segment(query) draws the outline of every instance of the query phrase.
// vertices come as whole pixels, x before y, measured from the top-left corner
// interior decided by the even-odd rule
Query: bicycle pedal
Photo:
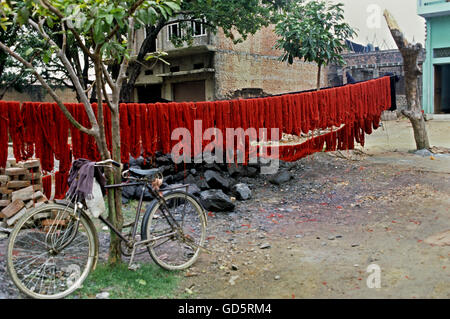
[[[128,268],[129,270],[134,271],[138,271],[136,270],[140,269],[141,266],[138,264],[131,264],[133,265],[129,265]]]

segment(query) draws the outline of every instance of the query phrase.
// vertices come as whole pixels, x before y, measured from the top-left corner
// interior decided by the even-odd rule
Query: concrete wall
[[[450,25],[450,15],[446,15],[446,16],[427,18],[427,37],[426,44],[427,54],[423,69],[424,74],[423,83],[424,92],[423,99],[423,104],[425,112],[429,114],[435,113],[435,65],[450,65],[450,56],[446,57],[434,57],[434,49],[445,48],[450,48],[450,39],[449,35]],[[450,88],[446,89],[450,91]]]

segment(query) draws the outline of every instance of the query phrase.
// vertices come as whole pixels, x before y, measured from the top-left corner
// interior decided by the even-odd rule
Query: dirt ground
[[[371,155],[355,160],[348,160],[327,154],[317,154],[292,165],[291,169],[294,179],[281,187],[276,187],[267,182],[244,181],[252,184],[253,200],[238,204],[236,212],[229,214],[217,214],[209,217],[208,233],[210,254],[204,253],[194,267],[186,272],[180,292],[187,291],[194,298],[360,298],[450,298],[450,248],[426,244],[424,240],[432,235],[450,229],[450,156],[424,157],[408,153],[414,146],[411,127],[407,121],[384,123],[384,127],[368,138],[364,152]],[[431,145],[450,147],[450,122],[428,122]],[[381,288],[368,288],[367,281],[369,277],[368,266],[375,264],[381,268]]]
[[[384,126],[369,137],[363,155],[352,157],[350,153],[318,154],[285,166],[295,178],[281,186],[274,186],[264,179],[241,179],[252,188],[253,199],[238,203],[234,213],[209,214],[207,253],[203,253],[196,264],[183,274],[177,297],[230,299],[303,298],[450,298],[450,247],[425,244],[425,240],[430,236],[450,229],[450,156],[425,157],[407,152],[414,149],[412,130],[407,121],[384,122]],[[431,145],[450,148],[450,122],[432,122],[428,123]],[[4,260],[0,257],[0,298],[17,298],[17,293],[4,272]],[[367,271],[368,265],[378,265],[381,270],[381,288],[368,288],[366,281],[370,275]],[[3,249],[5,240],[0,240],[0,254],[4,253]]]

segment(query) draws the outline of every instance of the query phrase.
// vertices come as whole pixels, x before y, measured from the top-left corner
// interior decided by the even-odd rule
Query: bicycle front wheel
[[[203,208],[194,197],[187,193],[181,192],[173,192],[163,196],[167,204],[167,208],[160,202],[154,201],[147,211],[144,217],[141,234],[142,240],[147,240],[155,239],[147,246],[152,259],[161,267],[168,270],[181,270],[189,268],[198,258],[201,249],[205,242],[206,230],[206,218]]]
[[[58,299],[66,297],[80,287],[95,264],[98,256],[98,241],[94,227],[90,219],[83,214],[78,219],[73,213],[73,208],[59,204],[51,204],[42,206],[27,213],[17,224],[10,235],[7,252],[7,265],[8,271],[14,283],[20,291],[30,297],[38,299]]]

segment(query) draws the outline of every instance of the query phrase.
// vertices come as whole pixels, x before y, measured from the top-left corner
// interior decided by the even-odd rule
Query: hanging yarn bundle
[[[151,156],[152,156],[151,149],[151,122],[149,118],[148,112],[148,105],[146,104],[140,104],[141,112],[141,117],[140,115],[141,124],[140,122],[141,127],[142,149],[143,149],[142,154],[145,159],[146,159]]]
[[[59,171],[55,173],[55,199],[64,199],[66,193],[69,187],[67,182],[69,173],[67,172],[59,172]]]
[[[120,130],[121,152],[121,162],[124,163],[128,163],[130,158],[129,153],[130,155],[130,147],[129,143],[130,139],[130,129],[129,125],[128,116],[127,104],[122,103],[119,106],[120,126]]]
[[[8,115],[8,107],[7,103],[3,102],[0,102],[0,168],[5,168],[8,156],[8,122],[9,124]]]
[[[277,156],[286,161],[293,161],[316,152],[353,149],[356,142],[364,146],[366,134],[370,134],[380,126],[381,113],[390,108],[395,97],[395,92],[391,91],[392,80],[389,76],[368,81],[334,88],[270,97],[228,101],[206,102],[139,104],[120,104],[119,110],[120,120],[121,160],[124,164],[129,162],[130,154],[135,157],[142,155],[146,158],[153,156],[158,152],[169,154],[174,146],[183,141],[184,155],[185,161],[200,154],[207,145],[212,152],[222,148],[229,162],[240,160],[248,161],[249,157],[255,154],[250,146],[251,141],[278,141],[283,133],[300,135],[305,134],[310,136],[303,144],[275,146],[260,146],[259,153],[269,157]],[[26,160],[34,156],[41,159],[43,171],[51,171],[54,167],[54,157],[59,161],[59,171],[55,177],[57,181],[58,196],[64,196],[66,181],[66,173],[70,170],[71,158],[85,158],[96,161],[100,158],[95,138],[81,132],[69,123],[60,109],[55,103],[38,103],[26,102],[21,105],[16,102],[0,102],[0,166],[5,166],[8,153],[8,138],[12,138],[14,155],[19,160]],[[83,104],[66,104],[67,109],[79,123],[88,128],[92,127]],[[111,121],[111,114],[106,104],[102,104],[107,146],[110,152],[112,148]],[[184,141],[180,135],[177,140],[172,140],[172,131],[184,127],[191,133],[191,139]],[[235,134],[232,140],[227,141],[227,129],[234,129]],[[203,124],[196,131],[194,124],[197,119]],[[93,108],[96,117],[98,115],[98,107],[94,102]],[[205,130],[213,129],[207,137],[203,139]],[[72,152],[68,143],[69,129],[71,138]],[[329,132],[319,136],[317,132],[325,130]],[[267,129],[267,134],[261,134],[260,128]],[[278,135],[270,129],[279,129]],[[218,130],[223,134],[218,136]]]
[[[57,140],[56,138],[57,143],[55,153],[56,159],[59,160],[59,170],[63,172],[69,172],[71,165],[71,156],[70,147],[68,143],[69,131],[69,121],[59,107],[55,106],[54,110],[55,112],[55,120],[57,124]]]
[[[48,175],[42,178],[42,180],[43,192],[45,196],[49,199],[50,199],[52,190],[52,175]]]
[[[169,154],[171,151],[171,137],[169,117],[169,109],[165,104],[161,103],[156,103],[156,109],[159,129],[158,132],[159,143],[161,148],[159,149],[165,154]]]
[[[42,170],[48,172],[53,170],[54,164],[54,149],[56,134],[56,128],[53,117],[54,117],[53,106],[51,103],[40,103],[35,110],[35,121],[37,121],[36,140],[35,144],[36,148],[36,157],[40,159]]]
[[[24,140],[23,133],[23,123],[21,115],[20,106],[20,102],[8,102],[7,105],[8,109],[9,125],[9,134],[13,143],[13,149],[14,157],[19,161],[23,160],[24,149],[23,138]]]
[[[23,149],[22,160],[27,160],[33,157],[35,153],[35,143],[37,135],[37,123],[35,119],[35,111],[39,103],[26,102],[22,104],[21,112],[21,116],[23,123]]]

